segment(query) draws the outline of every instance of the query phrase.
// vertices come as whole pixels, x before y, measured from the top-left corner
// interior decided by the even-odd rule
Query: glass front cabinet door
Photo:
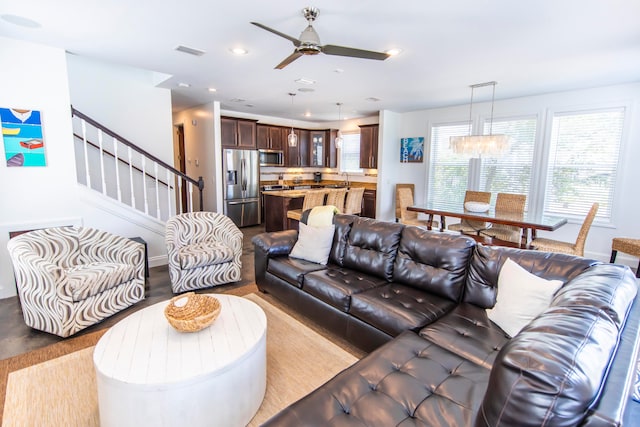
[[[311,142],[312,146],[311,155],[311,166],[324,166],[324,147],[325,131],[319,132],[311,131]]]

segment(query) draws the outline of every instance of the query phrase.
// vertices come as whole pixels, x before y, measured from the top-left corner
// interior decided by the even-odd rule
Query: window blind
[[[530,195],[537,122],[535,116],[527,118],[509,119],[493,121],[492,134],[505,134],[511,136],[512,142],[508,153],[498,158],[481,158],[479,190],[491,192],[495,202],[495,195],[499,192],[516,193]],[[484,134],[489,134],[491,124],[487,120],[484,124]]]
[[[459,207],[463,202],[468,183],[469,161],[468,157],[456,154],[449,148],[449,137],[468,134],[469,124],[459,124],[434,125],[431,129],[431,151],[429,173],[429,184],[428,201],[437,203],[440,207]]]
[[[585,216],[594,201],[600,203],[597,218],[611,220],[613,199],[617,176],[617,168],[621,143],[624,119],[624,107],[615,109],[557,113],[553,118],[546,183],[544,211],[548,214],[556,214]]]
[[[358,173],[363,171],[359,166],[360,158],[360,133],[342,133],[343,139],[342,147],[340,150],[340,172],[353,172]]]

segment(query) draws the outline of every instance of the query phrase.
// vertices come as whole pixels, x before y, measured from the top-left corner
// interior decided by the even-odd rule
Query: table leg
[[[443,232],[445,230],[446,226],[446,217],[444,215],[440,215],[440,231]]]
[[[433,214],[429,214],[428,217],[428,230],[432,230],[433,216],[434,216]]]

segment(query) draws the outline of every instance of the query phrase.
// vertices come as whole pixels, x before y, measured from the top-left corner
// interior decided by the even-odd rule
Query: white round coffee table
[[[101,427],[116,426],[246,426],[261,405],[266,389],[266,316],[259,306],[246,299],[229,295],[215,294],[222,306],[221,314],[210,327],[195,333],[180,333],[169,325],[163,313],[168,301],[156,304],[136,312],[117,323],[100,339],[94,351],[94,364],[96,370]]]

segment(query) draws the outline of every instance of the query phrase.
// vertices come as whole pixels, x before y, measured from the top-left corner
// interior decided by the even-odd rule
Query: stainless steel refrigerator
[[[224,195],[224,213],[229,217],[240,227],[260,224],[259,166],[258,150],[251,150],[223,149]]]

